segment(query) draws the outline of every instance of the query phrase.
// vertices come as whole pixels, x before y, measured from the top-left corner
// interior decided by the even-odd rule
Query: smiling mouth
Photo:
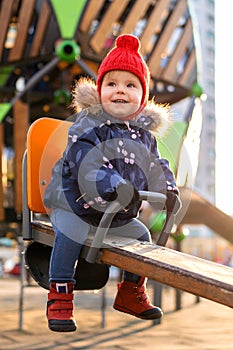
[[[111,102],[115,103],[119,103],[124,104],[129,103],[126,101],[121,99],[117,99]]]

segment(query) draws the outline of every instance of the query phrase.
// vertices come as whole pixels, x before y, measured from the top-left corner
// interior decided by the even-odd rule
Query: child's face
[[[126,71],[115,70],[109,72],[105,74],[101,87],[101,102],[105,111],[110,115],[118,119],[124,120],[124,118],[136,112],[140,108],[143,92],[142,86],[138,77],[130,72]]]

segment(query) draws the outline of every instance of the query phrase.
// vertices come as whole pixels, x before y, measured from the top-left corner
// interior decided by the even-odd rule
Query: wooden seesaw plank
[[[100,260],[104,263],[144,276],[146,276],[151,279],[170,286],[199,296],[233,308],[233,269],[229,267],[203,259],[165,247],[161,247],[152,243],[144,242],[139,242],[138,240],[117,236],[107,235],[104,240],[104,244],[100,251]],[[53,244],[54,233],[50,222],[44,221],[34,221],[32,224],[34,240],[49,245]],[[91,241],[86,244],[91,244]]]
[[[113,265],[131,272],[146,276],[151,279],[171,286],[208,299],[233,308],[233,269],[229,267],[167,248],[144,242],[142,243],[138,241],[121,237],[115,237],[111,236],[104,240],[105,247],[101,249],[101,261],[107,264]]]

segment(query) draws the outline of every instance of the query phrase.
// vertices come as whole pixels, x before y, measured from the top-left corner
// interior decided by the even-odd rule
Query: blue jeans
[[[54,281],[59,282],[74,281],[73,276],[74,278],[75,269],[77,261],[84,243],[86,241],[87,237],[90,232],[95,232],[96,228],[83,221],[76,215],[70,212],[60,209],[56,209],[52,212],[51,219],[55,234],[55,239],[50,262],[50,269],[49,274],[50,278],[50,282]],[[115,228],[110,228],[108,232],[115,235],[134,238],[140,241],[151,241],[149,230],[143,223],[136,219],[132,219],[128,224]],[[125,271],[123,273],[123,279],[136,283],[137,283],[142,276]]]

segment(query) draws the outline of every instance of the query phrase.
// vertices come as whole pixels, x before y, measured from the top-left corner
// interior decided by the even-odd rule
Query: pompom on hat
[[[97,82],[97,90],[100,95],[101,89],[101,85],[105,74],[110,71],[115,70],[119,70],[128,71],[132,73],[138,77],[142,85],[143,93],[140,111],[146,104],[148,99],[149,93],[150,72],[146,63],[140,53],[140,43],[137,37],[128,34],[124,34],[119,36],[116,40],[114,48],[111,50],[109,52],[104,59],[101,64],[98,71]]]

